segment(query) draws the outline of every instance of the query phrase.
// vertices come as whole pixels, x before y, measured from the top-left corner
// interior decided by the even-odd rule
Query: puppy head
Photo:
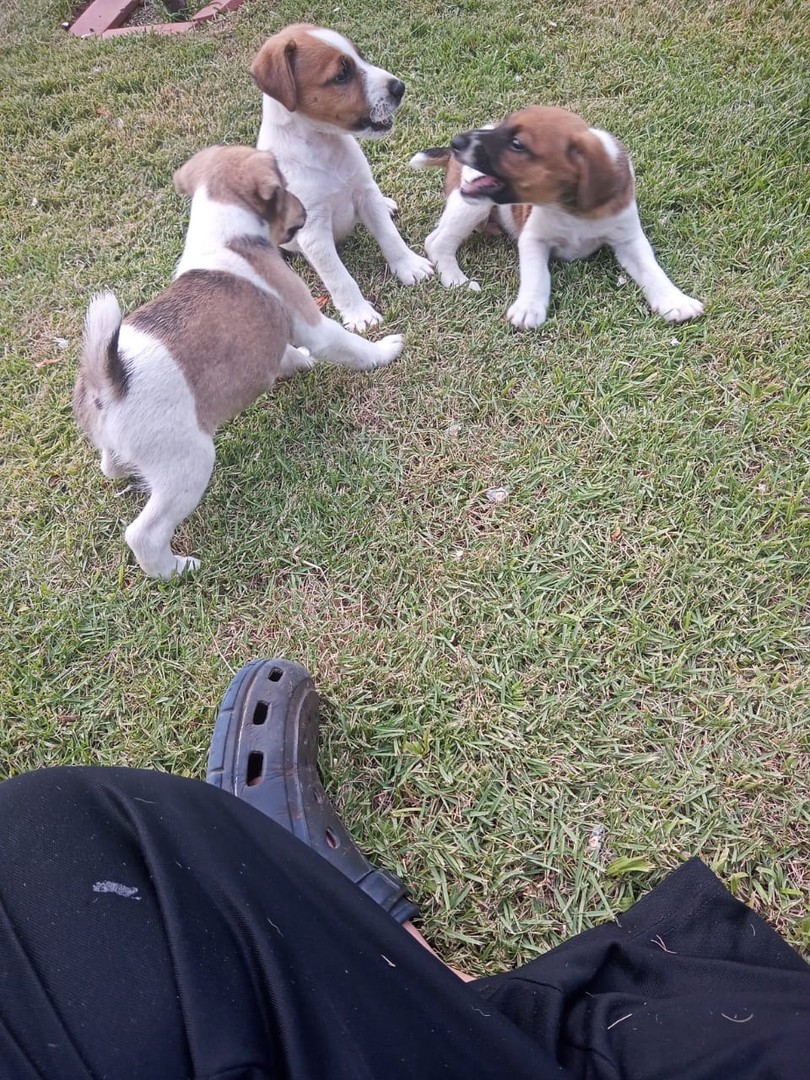
[[[251,70],[254,80],[263,93],[279,102],[284,108],[307,118],[320,130],[346,132],[365,137],[382,137],[391,130],[394,114],[402,101],[405,85],[390,73],[367,63],[355,45],[339,33],[307,24],[296,24],[287,27],[266,41],[255,58]]]
[[[177,191],[192,198],[200,191],[211,201],[239,206],[254,213],[269,226],[271,239],[277,245],[289,242],[306,221],[306,214],[303,206],[296,196],[287,190],[285,181],[271,153],[247,147],[213,146],[200,151],[174,173],[174,185]]]
[[[456,159],[483,174],[461,186],[462,195],[469,199],[487,198],[496,203],[522,203],[559,206],[572,213],[590,214],[617,197],[632,182],[627,156],[616,142],[616,154],[611,154],[602,138],[578,116],[560,108],[533,106],[509,115],[498,127],[470,131],[454,137],[452,144]]]

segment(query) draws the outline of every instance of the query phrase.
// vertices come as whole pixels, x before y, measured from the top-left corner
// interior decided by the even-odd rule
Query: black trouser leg
[[[125,1080],[178,1080],[185,1077],[288,1077],[296,1079],[543,1077],[561,1075],[549,1055],[454,976],[338,871],[248,804],[200,782],[132,769],[50,769],[0,783],[0,1075],[5,1080],[32,1077],[66,1080],[89,1076]]]
[[[555,1046],[558,1057],[575,1076],[650,1080],[805,1080],[810,1076],[810,967],[759,916],[734,898],[699,859],[689,860],[614,922],[602,925],[575,937],[517,971],[477,982],[486,999],[544,1046]]]

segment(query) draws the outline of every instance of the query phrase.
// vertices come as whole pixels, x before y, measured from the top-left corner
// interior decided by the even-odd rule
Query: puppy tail
[[[423,169],[435,167],[446,167],[450,161],[452,156],[452,152],[450,147],[436,147],[421,151],[412,157],[409,163],[409,167],[416,169]]]
[[[110,402],[123,399],[128,389],[129,373],[120,356],[118,342],[122,316],[119,304],[112,292],[106,291],[93,296],[85,317],[83,340],[78,374],[74,390],[73,403],[74,414],[79,426],[88,433],[92,433],[103,410]]]

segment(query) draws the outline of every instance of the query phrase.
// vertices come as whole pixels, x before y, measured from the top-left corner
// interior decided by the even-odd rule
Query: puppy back
[[[98,416],[111,401],[124,399],[128,389],[129,375],[119,353],[119,337],[122,315],[117,299],[109,290],[93,296],[85,317],[82,347],[73,398],[74,415],[79,428],[90,434],[95,427]]]

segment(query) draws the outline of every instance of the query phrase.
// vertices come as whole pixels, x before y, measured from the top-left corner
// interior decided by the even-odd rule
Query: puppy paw
[[[653,312],[660,315],[668,322],[677,323],[698,317],[704,313],[704,304],[677,289],[658,298],[650,305]]]
[[[548,308],[544,304],[523,302],[518,298],[511,306],[507,313],[507,320],[518,329],[533,329],[545,323]]]
[[[398,212],[398,204],[394,199],[383,196],[383,201],[392,218],[396,216]]]
[[[466,286],[468,290],[476,292],[480,291],[481,287],[477,281],[468,278],[458,266],[452,267],[443,267],[437,264],[441,283],[445,288],[454,288]]]
[[[175,574],[179,576],[192,573],[198,571],[200,567],[200,560],[193,557],[173,556],[175,563]]]
[[[407,257],[391,265],[391,269],[401,282],[406,285],[413,285],[432,276],[434,272],[434,267],[428,259],[409,251]]]
[[[296,373],[310,371],[315,365],[315,359],[305,347],[287,346],[279,367],[279,378],[283,379],[293,377]]]
[[[363,306],[341,311],[342,321],[347,330],[356,333],[362,333],[382,322],[382,315],[365,301]]]
[[[385,366],[399,356],[402,351],[404,344],[404,336],[400,334],[394,334],[385,337],[375,344],[375,351],[376,355],[371,367],[380,367]]]

